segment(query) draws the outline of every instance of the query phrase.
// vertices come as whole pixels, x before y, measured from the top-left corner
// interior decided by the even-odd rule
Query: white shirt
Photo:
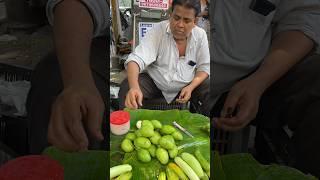
[[[146,71],[154,81],[157,87],[161,90],[163,95],[168,103],[172,102],[182,88],[189,84],[193,79],[197,71],[203,71],[210,75],[210,57],[206,32],[202,29],[196,26],[193,28],[191,33],[187,40],[187,45],[184,57],[179,57],[179,52],[175,41],[171,32],[168,19],[156,24],[146,35],[141,42],[129,56],[125,63],[126,68],[128,62],[133,61],[138,64],[141,72]],[[194,66],[190,65],[194,62]]]

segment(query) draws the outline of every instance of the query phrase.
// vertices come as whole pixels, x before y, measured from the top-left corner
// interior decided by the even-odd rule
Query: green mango
[[[149,152],[152,157],[155,157],[156,151],[156,146],[152,144],[148,149]]]
[[[168,150],[172,150],[176,145],[175,144],[174,138],[170,135],[166,135],[162,137],[161,137],[159,141],[160,146]]]
[[[140,131],[140,129],[136,130],[135,133],[136,137],[142,137],[142,135]]]
[[[183,140],[183,135],[178,131],[176,131],[171,134],[175,140]]]
[[[133,151],[134,149],[134,147],[132,143],[129,139],[124,139],[121,144],[121,147],[124,152],[128,153]]]
[[[139,137],[134,140],[134,144],[135,146],[147,149],[151,146],[151,143],[149,139],[144,137]]]
[[[152,127],[153,130],[154,128],[154,127],[152,123],[150,122],[152,121],[147,120],[143,120],[142,122],[142,126],[140,127]]]
[[[136,134],[134,133],[128,133],[125,138],[131,140],[132,141],[136,138]]]
[[[178,148],[175,146],[173,149],[169,150],[168,149],[169,157],[173,159],[178,155]]]
[[[143,162],[149,162],[151,161],[151,157],[149,151],[145,149],[141,149],[137,151],[138,157],[139,160]]]
[[[153,125],[155,129],[161,129],[162,127],[162,125],[160,121],[156,120],[152,120],[151,122]]]
[[[169,135],[176,131],[176,130],[173,126],[169,125],[163,125],[160,131],[161,134]]]
[[[169,156],[167,151],[166,150],[162,148],[158,148],[156,151],[156,156],[158,160],[159,160],[161,164],[167,164],[169,160]]]
[[[152,137],[154,135],[154,131],[153,127],[149,126],[141,126],[143,127],[139,130],[142,136],[145,137]]]
[[[161,135],[156,131],[155,130],[154,134],[150,139],[151,142],[156,145],[159,144],[159,139],[160,141]]]

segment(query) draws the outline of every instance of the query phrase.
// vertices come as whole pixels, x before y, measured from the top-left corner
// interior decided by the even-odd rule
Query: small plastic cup
[[[122,135],[127,133],[130,129],[130,116],[129,112],[125,111],[115,111],[110,114],[110,128],[112,133],[116,135]]]

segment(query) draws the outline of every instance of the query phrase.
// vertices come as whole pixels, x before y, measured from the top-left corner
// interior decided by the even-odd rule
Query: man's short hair
[[[195,17],[197,17],[201,10],[201,7],[200,0],[173,0],[172,5],[172,12],[177,4],[178,5],[188,8],[194,9],[195,11]]]

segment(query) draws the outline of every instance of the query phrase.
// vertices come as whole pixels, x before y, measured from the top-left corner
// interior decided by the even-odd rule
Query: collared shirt
[[[221,94],[230,90],[233,85],[242,78],[256,70],[270,50],[271,40],[280,32],[292,30],[297,30],[302,32],[315,42],[316,46],[315,51],[319,53],[320,51],[319,45],[320,41],[320,0],[266,0],[274,4],[276,9],[265,16],[250,9],[250,6],[253,0],[215,0],[210,2],[210,7],[211,27],[211,64],[212,69],[210,95],[216,101]],[[257,0],[261,2],[265,0]]]
[[[110,10],[106,0],[81,0],[82,3],[86,6],[90,13],[93,19],[94,29],[94,37],[105,35],[107,35],[109,26],[109,14]],[[53,23],[53,12],[56,5],[63,1],[64,0],[48,0],[46,8],[46,13],[50,24],[52,25]]]
[[[181,89],[190,83],[194,78],[196,71],[203,71],[210,75],[210,59],[207,36],[204,30],[196,26],[192,29],[191,33],[187,39],[187,45],[184,57],[179,57],[179,52],[175,41],[171,32],[168,20],[156,24],[155,27],[150,30],[135,49],[128,57],[125,66],[126,66],[128,62],[133,61],[139,64],[140,72],[145,71],[149,74],[154,81],[156,85],[162,92],[167,102],[170,103],[178,94]]]

